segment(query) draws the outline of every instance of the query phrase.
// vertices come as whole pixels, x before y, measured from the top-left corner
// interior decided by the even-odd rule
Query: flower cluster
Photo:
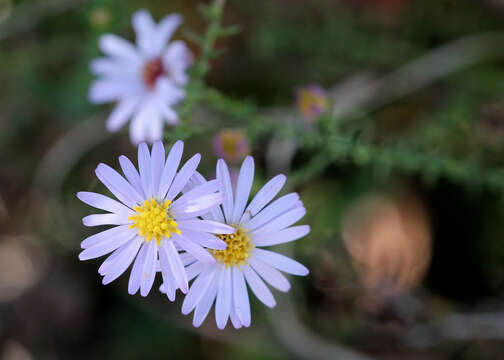
[[[247,284],[258,299],[269,307],[275,306],[275,300],[266,283],[281,291],[289,291],[290,283],[281,272],[297,275],[308,275],[308,269],[294,260],[263,248],[295,240],[305,236],[310,230],[308,225],[292,226],[303,217],[306,211],[297,193],[291,193],[272,201],[286,182],[285,175],[278,175],[265,184],[249,202],[254,175],[254,160],[249,156],[244,160],[239,173],[236,189],[232,187],[228,167],[222,158],[217,162],[216,179],[208,181],[196,170],[201,157],[197,153],[180,167],[184,142],[177,141],[166,156],[162,142],[155,142],[150,152],[145,142],[138,146],[138,170],[126,156],[119,156],[119,162],[123,175],[106,164],[98,164],[95,174],[116,199],[93,192],[78,192],[77,197],[83,202],[107,213],[93,214],[82,218],[85,226],[110,225],[114,227],[88,237],[81,244],[83,251],[78,255],[82,261],[109,255],[98,269],[104,285],[120,277],[133,263],[129,278],[128,291],[132,295],[140,291],[141,296],[147,296],[152,288],[157,271],[161,273],[162,284],[160,289],[173,302],[177,289],[186,295],[181,312],[188,314],[194,310],[194,325],[199,326],[207,316],[214,302],[217,325],[222,330],[230,318],[234,328],[250,325],[251,318]],[[188,283],[195,278],[190,288]]]
[[[207,181],[197,170],[201,157],[196,153],[180,167],[184,145],[182,141],[176,142],[167,154],[161,140],[163,136],[163,123],[176,124],[179,118],[173,107],[185,98],[184,86],[188,81],[186,71],[193,58],[183,41],[168,42],[183,19],[176,14],[165,17],[157,25],[148,12],[142,9],[133,15],[132,21],[136,34],[136,46],[114,35],[102,35],[99,48],[108,56],[91,62],[91,71],[99,77],[90,87],[89,98],[93,103],[118,102],[107,121],[107,129],[115,132],[131,119],[130,136],[133,143],[138,144],[138,168],[125,156],[118,157],[122,174],[105,164],[99,164],[95,171],[97,177],[115,198],[92,192],[78,192],[77,197],[86,204],[105,212],[83,217],[83,224],[90,227],[106,225],[111,227],[86,238],[81,244],[80,260],[88,260],[108,255],[98,270],[104,285],[113,282],[130,268],[128,294],[149,295],[158,272],[161,279],[160,291],[174,302],[178,288],[185,296],[181,312],[187,314],[194,311],[194,327],[202,324],[214,304],[218,329],[224,329],[229,320],[235,328],[248,327],[252,322],[247,284],[255,296],[268,307],[275,307],[275,300],[266,283],[281,291],[287,292],[291,285],[282,272],[295,275],[308,275],[308,269],[294,260],[262,248],[299,239],[311,231],[308,225],[293,226],[307,212],[296,193],[287,194],[273,201],[287,180],[284,175],[275,176],[249,201],[254,175],[254,159],[246,157],[234,182],[224,159],[217,160],[216,179]],[[214,137],[214,149],[217,155],[232,163],[239,163],[251,151],[245,134],[237,130],[223,130]],[[153,143],[151,151],[145,141]]]

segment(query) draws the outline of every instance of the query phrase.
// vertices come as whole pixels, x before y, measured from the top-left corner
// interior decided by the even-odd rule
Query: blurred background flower
[[[215,134],[213,140],[213,147],[215,155],[234,165],[235,165],[242,161],[250,152],[250,146],[246,135],[243,131],[235,129],[222,129]]]

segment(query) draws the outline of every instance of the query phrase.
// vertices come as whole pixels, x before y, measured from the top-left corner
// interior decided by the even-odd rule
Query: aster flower
[[[213,142],[213,146],[215,154],[219,157],[221,157],[225,160],[232,163],[236,163],[242,160],[245,156],[249,154],[250,148],[248,140],[246,136],[243,132],[239,130],[229,129],[223,129],[217,133],[214,137]]]
[[[178,251],[182,250],[204,264],[213,264],[217,261],[203,248],[224,249],[227,244],[212,234],[228,234],[234,232],[234,228],[221,223],[199,219],[198,216],[209,211],[223,201],[223,196],[219,191],[219,183],[215,180],[195,187],[178,197],[195,172],[200,160],[200,155],[196,154],[186,162],[177,173],[183,150],[183,141],[178,141],[173,146],[166,159],[163,144],[159,142],[154,143],[151,154],[145,143],[141,143],[138,149],[139,173],[128,157],[120,156],[119,162],[126,179],[108,165],[99,164],[95,172],[98,178],[119,201],[97,193],[87,192],[78,192],[77,197],[87,205],[109,212],[104,214],[93,214],[83,218],[83,224],[87,226],[114,225],[110,229],[100,232],[85,239],[80,245],[84,250],[78,255],[81,261],[100,257],[112,253],[103,263],[98,271],[103,277],[103,284],[108,284],[116,279],[134,262],[129,279],[128,292],[134,295],[139,289],[142,296],[147,296],[153,284],[157,268],[160,269],[164,287],[170,300],[174,301],[176,288],[180,288],[183,293],[188,292],[188,282],[183,262]]]
[[[208,220],[227,224],[234,228],[234,233],[218,235],[228,246],[224,249],[209,251],[217,262],[213,264],[205,264],[188,254],[185,258],[188,280],[195,278],[183,303],[182,314],[188,314],[194,310],[193,325],[197,327],[203,322],[215,301],[215,315],[218,328],[224,329],[229,318],[235,328],[248,327],[251,322],[251,314],[247,286],[248,285],[256,297],[268,307],[273,307],[277,304],[265,282],[280,291],[287,292],[290,288],[290,283],[281,272],[303,276],[308,274],[308,269],[296,261],[285,256],[262,248],[292,241],[300,238],[309,233],[310,229],[308,225],[291,226],[303,217],[306,211],[297,193],[287,194],[271,202],[284,185],[287,177],[279,175],[270,180],[256,195],[247,206],[254,175],[254,159],[249,156],[244,161],[241,167],[236,190],[234,195],[227,166],[224,160],[220,159],[217,164],[217,178],[220,182],[221,190],[225,197],[224,202],[202,217]],[[196,174],[195,183],[205,184],[205,180]]]
[[[309,85],[302,88],[297,91],[297,106],[299,110],[307,122],[311,124],[321,115],[326,112],[329,106],[329,101],[326,93],[324,89],[317,85]]]
[[[132,142],[136,144],[142,141],[154,142],[161,139],[164,121],[171,125],[176,125],[179,119],[173,107],[185,97],[184,86],[188,80],[186,70],[192,61],[192,55],[183,41],[168,42],[182,21],[181,15],[175,14],[169,15],[156,24],[147,10],[139,10],[131,17],[136,34],[136,46],[118,36],[110,34],[103,35],[99,41],[100,48],[109,57],[96,59],[90,65],[91,72],[100,77],[91,86],[89,93],[90,101],[94,103],[118,102],[107,121],[107,130],[117,132],[131,117],[130,134]]]

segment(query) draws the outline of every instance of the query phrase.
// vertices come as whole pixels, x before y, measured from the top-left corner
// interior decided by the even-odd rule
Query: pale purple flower
[[[190,189],[179,196],[195,173],[200,160],[200,155],[196,154],[185,163],[177,173],[183,150],[183,142],[179,141],[174,144],[166,158],[164,146],[161,142],[154,142],[151,154],[145,142],[140,144],[138,150],[139,173],[128,157],[122,156],[118,160],[125,177],[104,163],[98,165],[95,172],[98,178],[118,200],[93,192],[80,192],[76,195],[80,200],[107,213],[90,215],[83,218],[83,224],[89,226],[112,225],[113,227],[86,238],[80,245],[84,250],[78,255],[81,261],[100,257],[111,253],[97,271],[103,276],[103,284],[107,284],[118,278],[133,263],[128,286],[128,294],[135,294],[139,289],[142,296],[147,296],[154,282],[156,271],[160,269],[164,287],[170,300],[174,301],[176,289],[180,288],[183,293],[188,292],[188,279],[179,250],[183,250],[188,254],[205,264],[215,264],[215,260],[205,248],[218,249],[226,248],[225,242],[211,234],[228,234],[234,232],[234,228],[218,222],[197,218],[201,215],[217,207],[223,200],[223,195],[219,191],[220,186],[217,180],[210,181]]]
[[[107,120],[107,130],[117,132],[131,117],[130,134],[132,142],[137,144],[143,141],[153,142],[162,139],[164,121],[171,125],[178,124],[178,116],[173,107],[185,97],[184,87],[188,81],[186,70],[192,61],[192,55],[183,41],[168,42],[182,21],[182,16],[178,14],[169,15],[156,24],[147,10],[139,10],[131,17],[136,34],[136,46],[116,35],[106,34],[100,37],[99,46],[108,57],[96,59],[90,65],[91,72],[99,77],[91,86],[88,97],[92,103],[104,103],[116,101],[117,105]]]
[[[209,250],[216,260],[215,264],[206,264],[188,255],[185,258],[188,280],[195,278],[183,303],[182,314],[188,314],[194,310],[193,325],[197,327],[204,321],[215,300],[215,315],[218,328],[224,329],[229,318],[235,328],[248,327],[251,322],[251,313],[247,285],[258,299],[270,308],[277,304],[265,282],[280,291],[287,292],[290,288],[290,283],[281,272],[302,276],[307,275],[309,270],[298,262],[283,255],[261,248],[297,240],[310,232],[309,225],[292,226],[304,216],[306,211],[297,193],[290,193],[271,202],[285,184],[286,176],[278,175],[265,184],[249,204],[248,202],[254,175],[254,159],[249,156],[244,161],[241,167],[236,190],[233,194],[228,168],[224,160],[220,159],[217,164],[217,176],[225,199],[221,206],[212,209],[209,213],[202,215],[204,219],[232,226],[236,231],[232,234],[218,236],[227,243],[227,248],[222,250]],[[192,181],[196,184],[206,184],[205,180],[198,174]]]
[[[324,89],[318,85],[308,85],[297,90],[297,96],[296,100],[298,109],[301,113],[309,125],[313,124],[316,119],[327,111],[329,106],[329,100],[327,95]]]
[[[213,137],[213,147],[216,155],[231,163],[237,163],[243,160],[244,157],[250,153],[250,146],[247,137],[243,131],[232,129],[222,129]]]

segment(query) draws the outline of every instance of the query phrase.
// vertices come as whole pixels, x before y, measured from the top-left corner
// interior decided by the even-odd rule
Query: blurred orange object
[[[363,198],[353,205],[344,218],[342,232],[344,243],[351,256],[353,263],[365,292],[383,298],[406,292],[418,285],[423,278],[430,263],[431,255],[431,239],[429,222],[423,206],[414,196],[408,195],[395,198],[382,196],[370,196]]]

